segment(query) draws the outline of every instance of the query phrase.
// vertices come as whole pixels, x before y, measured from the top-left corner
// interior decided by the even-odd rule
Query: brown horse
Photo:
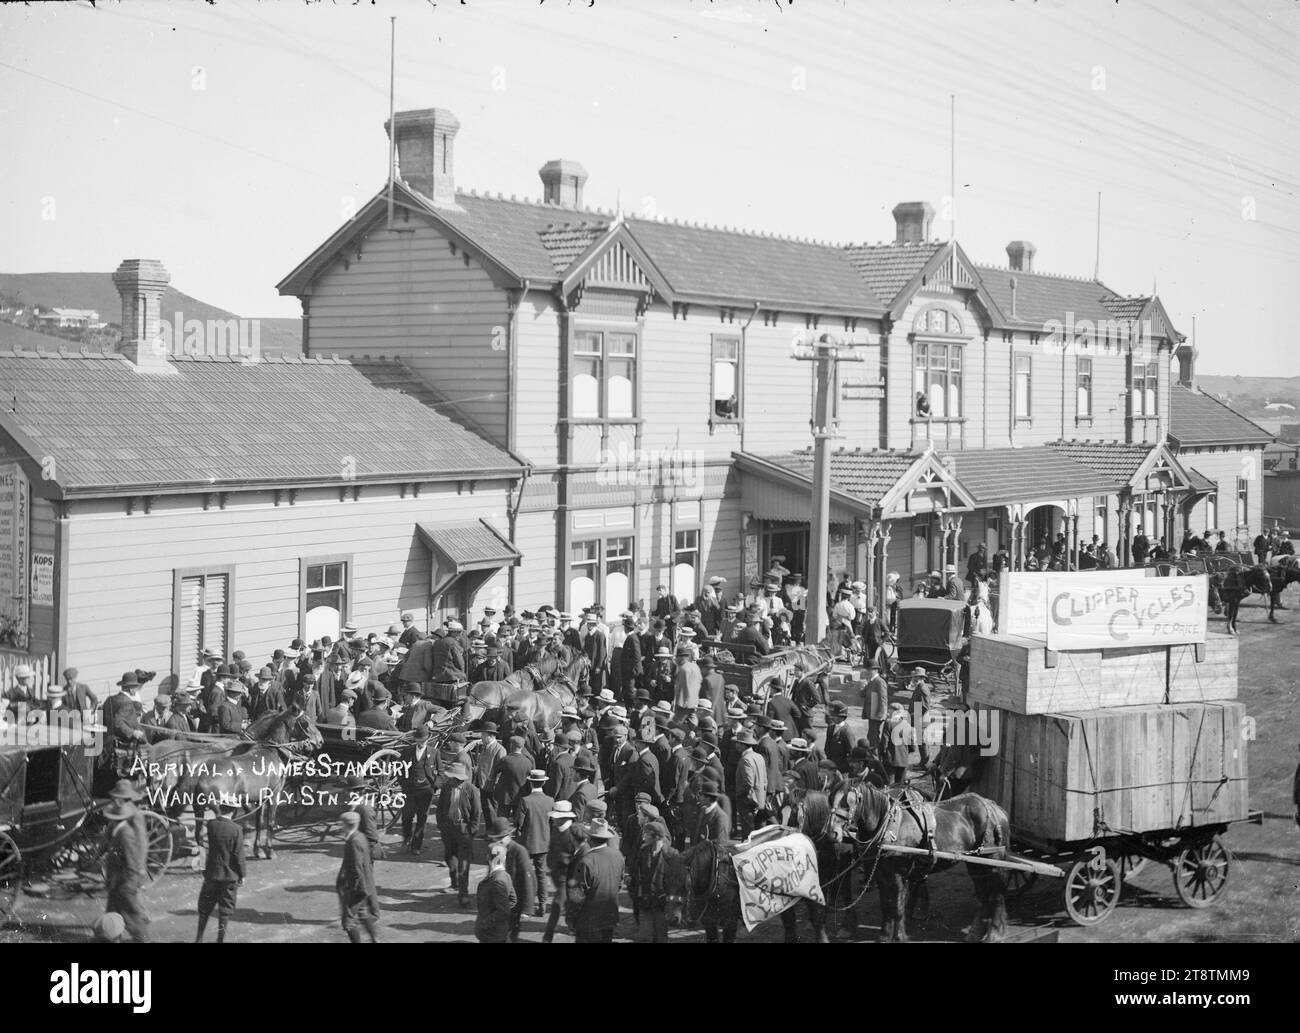
[[[578,686],[582,684],[589,661],[584,654],[564,649],[560,654],[547,652],[534,664],[527,665],[503,681],[479,682],[471,687],[461,708],[460,719],[465,724],[485,718],[502,724],[509,704],[518,703],[523,714],[540,731],[550,731],[559,726],[563,708],[577,703]]]
[[[668,900],[666,916],[671,926],[702,924],[708,943],[724,942],[733,943],[742,920],[739,880],[731,858],[736,846],[706,840],[670,855],[665,877]],[[803,900],[816,942],[829,942],[825,927],[828,908],[808,900]],[[797,904],[779,915],[783,929],[783,943],[797,943]],[[826,892],[828,873],[820,867],[828,853],[825,848],[831,845],[828,837],[814,838],[819,866],[819,881]],[[829,812],[824,795],[813,792],[810,797],[821,796],[823,806]]]
[[[859,847],[859,864],[870,864],[879,882],[882,917],[881,941],[907,941],[906,923],[910,913],[909,901],[931,872],[951,867],[955,861],[891,853],[879,849],[883,843],[961,854],[983,851],[1004,857],[1010,845],[1010,821],[1001,806],[970,792],[931,805],[902,794],[886,792],[863,780],[844,782],[833,801],[833,834]],[[1004,937],[1006,917],[1004,881],[998,870],[971,863],[966,864],[982,909],[968,932],[968,939],[994,942]]]

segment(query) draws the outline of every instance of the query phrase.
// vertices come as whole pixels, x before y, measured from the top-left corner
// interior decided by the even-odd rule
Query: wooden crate
[[[1161,703],[1166,699],[1166,655],[1164,647],[1059,652],[1050,656],[1043,640],[1012,636],[974,636],[972,642],[970,702],[1028,715],[1076,710]]]
[[[998,801],[1008,812],[1016,832],[1052,842],[1077,842],[1122,832],[1147,832],[1219,823],[1248,816],[1246,746],[1241,734],[1246,708],[1237,702],[1122,707],[1067,713],[1025,715],[999,710],[998,754],[983,758],[972,790]]]
[[[1235,699],[1237,695],[1237,638],[1212,634],[1204,645],[1149,646],[1049,654],[1042,640],[1013,636],[975,636],[972,641],[970,702],[1026,715],[1125,706]]]
[[[1239,640],[1234,636],[1210,634],[1203,646],[1183,645],[1169,647],[1168,701],[1173,703],[1236,699],[1238,692],[1238,670]],[[1198,662],[1196,658],[1198,650],[1202,659]]]

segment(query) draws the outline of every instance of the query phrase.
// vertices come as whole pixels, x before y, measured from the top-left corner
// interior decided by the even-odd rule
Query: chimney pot
[[[392,126],[387,119],[384,124],[386,133],[395,135],[399,178],[412,189],[428,198],[438,207],[457,209],[454,173],[454,141],[461,124],[449,110],[437,108],[396,112]]]
[[[1009,260],[1010,268],[1015,271],[1032,272],[1033,268],[1033,260],[1036,253],[1036,249],[1032,242],[1021,240],[1008,243],[1006,250]]]
[[[161,313],[161,297],[171,277],[158,259],[126,259],[111,276],[122,301],[121,338],[118,350],[140,370],[154,372],[175,372],[168,362],[167,352],[162,334]]]
[[[557,159],[549,161],[540,168],[539,174],[544,186],[544,201],[570,210],[583,210],[583,187],[589,175],[580,163],[569,160]]]
[[[916,243],[929,240],[931,235],[931,226],[935,211],[929,202],[906,202],[896,205],[892,211],[896,224],[896,243]]]

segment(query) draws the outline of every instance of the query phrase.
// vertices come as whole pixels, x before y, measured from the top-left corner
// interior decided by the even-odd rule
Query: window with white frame
[[[1032,416],[1032,356],[1027,354],[1020,354],[1015,356],[1014,399],[1014,418],[1018,420],[1030,420]]]
[[[210,648],[224,657],[229,657],[230,599],[230,575],[228,571],[216,572],[181,572],[177,577],[177,593],[173,623],[176,630],[175,650],[178,661],[178,671],[188,678],[190,673],[201,661],[203,649]]]
[[[1076,416],[1080,418],[1087,418],[1092,416],[1093,394],[1093,374],[1091,357],[1080,356],[1077,360],[1076,389]]]
[[[700,531],[696,529],[675,531],[674,540],[674,551],[672,573],[672,590],[675,597],[684,605],[693,601],[696,597],[698,589],[698,574],[700,563]]]
[[[607,613],[616,614],[627,609],[632,601],[635,585],[635,539],[633,510],[625,508],[600,511],[583,511],[573,514],[572,521],[574,536],[570,546],[568,608],[576,612],[595,603],[603,605]]]
[[[635,417],[635,386],[637,351],[637,334],[626,332],[580,330],[574,333],[571,385],[571,415],[578,419],[622,419]]]
[[[302,636],[307,641],[318,639],[325,635],[337,637],[343,624],[348,620],[348,562],[340,558],[321,561],[304,561],[302,569],[303,612],[304,616]]]
[[[1236,522],[1238,527],[1249,527],[1248,516],[1249,512],[1248,501],[1249,482],[1246,478],[1237,477],[1236,508]]]
[[[914,347],[915,359],[914,390],[918,398],[923,398],[928,406],[928,411],[921,411],[927,407],[918,406],[916,415],[939,419],[955,419],[963,416],[962,345],[928,342],[917,342]]]
[[[1093,531],[1103,543],[1108,540],[1107,524],[1108,526],[1109,497],[1103,496],[1094,496],[1093,503]]]
[[[1211,492],[1206,496],[1205,507],[1205,511],[1206,531],[1218,530],[1218,497],[1217,492]]]
[[[1157,414],[1158,389],[1158,364],[1154,362],[1146,363],[1133,362],[1132,401],[1132,412],[1134,416],[1153,416]]]
[[[712,418],[716,421],[739,421],[742,417],[741,338],[737,335],[712,335]]]

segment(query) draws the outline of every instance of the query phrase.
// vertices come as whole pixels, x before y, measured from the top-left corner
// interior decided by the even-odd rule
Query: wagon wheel
[[[401,754],[395,749],[380,749],[368,758],[362,770],[362,776],[367,782],[367,795],[373,794],[376,822],[380,832],[387,831],[400,816],[404,799],[404,791],[398,774],[379,770],[381,764],[386,761],[400,760]]]
[[[146,828],[147,844],[147,854],[146,867],[151,880],[155,880],[163,874],[171,860],[173,847],[173,836],[171,824],[167,818],[152,811],[144,811],[143,815]]]
[[[1123,882],[1118,867],[1114,861],[1101,853],[1073,863],[1067,875],[1064,896],[1066,911],[1072,921],[1081,926],[1090,926],[1098,924],[1108,917],[1118,903]]]
[[[22,880],[22,863],[20,850],[14,840],[6,833],[0,831],[0,921],[6,919],[13,911]]]
[[[1213,903],[1226,889],[1233,856],[1216,835],[1209,840],[1197,844],[1182,851],[1173,862],[1173,875],[1175,890],[1180,900],[1186,905],[1193,908],[1204,908]]]
[[[1005,891],[1008,896],[1017,897],[1024,895],[1035,885],[1038,879],[1038,873],[1027,869],[1010,869],[1006,871]]]

